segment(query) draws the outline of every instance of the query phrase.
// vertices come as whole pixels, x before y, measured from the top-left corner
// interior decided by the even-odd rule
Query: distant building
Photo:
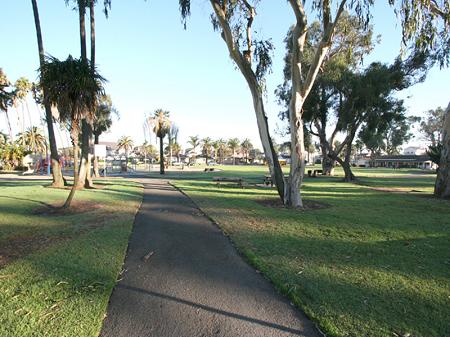
[[[373,161],[375,167],[400,168],[409,168],[432,169],[436,169],[436,165],[432,162],[429,156],[425,154],[426,155],[387,155],[376,157]]]
[[[427,150],[427,149],[423,147],[411,146],[406,148],[403,151],[403,155],[418,155],[416,156],[425,155]]]

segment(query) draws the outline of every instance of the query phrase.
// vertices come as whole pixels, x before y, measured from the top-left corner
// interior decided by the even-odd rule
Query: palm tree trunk
[[[92,69],[95,69],[95,53],[96,49],[95,44],[95,36],[96,38],[95,31],[95,11],[94,13],[95,5],[95,1],[90,0],[90,33],[91,41],[90,39],[91,45],[91,65]]]
[[[13,136],[12,131],[11,124],[8,112],[7,111],[6,109],[5,113],[8,125],[9,131],[10,141],[13,141]]]
[[[51,163],[53,180],[52,185],[54,187],[63,187],[65,184],[59,160],[59,155],[57,150],[56,139],[54,131],[53,122],[53,117],[51,111],[51,106],[45,102],[45,111],[48,133],[50,148]],[[32,0],[32,4],[34,16],[38,46],[40,65],[42,67],[45,61],[43,43],[38,9],[36,0]],[[44,98],[46,97],[46,90],[44,86],[42,89]]]
[[[81,189],[84,187],[92,188],[93,186],[90,169],[90,159],[89,146],[91,135],[91,128],[86,119],[82,119],[82,135],[81,158],[80,169],[79,176],[77,182],[77,188]],[[80,37],[81,57],[84,62],[87,62],[86,32],[85,24],[86,4],[86,0],[79,0],[78,4],[79,8],[79,29]]]
[[[91,175],[91,160],[90,149],[91,127],[89,123],[84,119],[82,121],[82,133],[81,156],[81,163],[78,182],[78,188],[80,189],[84,187],[89,188],[93,188],[93,183]]]
[[[93,164],[94,168],[93,169],[95,178],[96,177],[100,177],[99,170],[98,156],[94,156],[94,162]],[[98,145],[99,143],[99,136],[98,134],[94,134],[94,145]],[[105,159],[106,161],[106,158]]]
[[[160,138],[160,174],[165,174],[164,161],[163,143],[163,138],[162,136],[158,137]]]
[[[78,156],[79,149],[78,142],[78,138],[79,136],[77,131],[73,131],[71,135],[73,145],[74,157],[74,172],[73,174],[74,178],[73,183],[71,190],[67,199],[63,206],[63,208],[69,208],[73,199],[75,192],[77,188],[77,182],[79,177],[78,175],[78,171],[75,163],[77,163],[79,159]],[[73,125],[72,126],[72,131],[73,129]]]

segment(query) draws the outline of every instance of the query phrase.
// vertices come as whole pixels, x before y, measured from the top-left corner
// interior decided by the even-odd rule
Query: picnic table
[[[239,187],[243,188],[244,187],[243,183],[244,183],[243,179],[239,177],[213,177],[213,181],[216,182],[217,186],[220,186],[220,183],[236,183]]]
[[[308,177],[317,177],[319,175],[323,175],[323,170],[319,169],[315,169],[313,170],[309,170],[307,171]]]
[[[263,182],[266,186],[271,185],[272,188],[274,185],[271,175],[265,175],[264,178]],[[287,177],[288,179],[288,175],[284,175],[285,180]]]

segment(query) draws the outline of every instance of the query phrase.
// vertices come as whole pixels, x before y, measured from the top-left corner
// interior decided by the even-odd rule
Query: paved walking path
[[[243,261],[229,241],[216,226],[203,216],[188,198],[162,180],[143,179],[145,187],[143,203],[137,215],[125,262],[123,278],[116,286],[111,297],[101,336],[106,337],[144,337],[149,336],[162,337],[239,336],[319,336],[311,322],[301,313],[290,305],[288,301],[277,293],[269,282]]]

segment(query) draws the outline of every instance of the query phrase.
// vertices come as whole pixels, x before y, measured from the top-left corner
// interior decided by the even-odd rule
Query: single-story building
[[[433,163],[428,155],[385,155],[374,158],[374,167],[400,168],[409,168],[432,169],[436,169],[436,164]]]

